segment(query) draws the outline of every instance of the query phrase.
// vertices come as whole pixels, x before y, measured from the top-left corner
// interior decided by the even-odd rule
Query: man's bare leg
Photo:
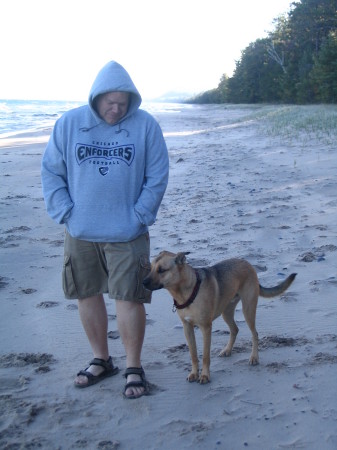
[[[119,332],[126,352],[126,367],[141,367],[141,353],[145,334],[146,318],[145,305],[129,301],[122,301],[116,300],[116,312]],[[144,387],[132,387],[126,390],[125,395],[128,396],[132,395],[137,396],[143,395]],[[140,381],[140,376],[131,374],[127,378],[127,383],[133,381]]]
[[[78,305],[80,317],[82,324],[87,336],[93,352],[94,358],[99,358],[107,361],[109,357],[108,343],[107,339],[108,321],[107,312],[103,295],[99,295],[78,300]],[[95,365],[89,367],[88,371],[96,376],[103,372],[104,368]],[[75,384],[84,384],[84,385],[88,383],[88,378],[83,375],[75,377]]]

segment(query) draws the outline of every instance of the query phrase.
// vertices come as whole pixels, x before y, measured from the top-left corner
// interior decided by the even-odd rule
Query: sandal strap
[[[124,392],[129,388],[132,387],[143,387],[145,390],[146,386],[146,385],[144,381],[132,381],[130,382],[125,385]]]
[[[135,367],[130,367],[126,369],[124,373],[124,377],[127,378],[130,374],[139,375],[143,381],[145,378],[145,373],[142,367],[139,368]]]
[[[110,355],[107,361],[103,359],[98,358],[94,358],[89,364],[89,366],[90,368],[90,365],[94,365],[102,367],[107,370],[109,370],[113,368],[112,358]]]
[[[86,376],[88,379],[94,377],[94,375],[86,370],[82,370],[78,372],[77,375],[78,376],[83,375],[81,376]]]
[[[124,390],[124,397],[130,399],[135,399],[140,397],[144,395],[149,395],[149,384],[146,379],[145,374],[145,373],[142,367],[139,368],[135,367],[130,367],[125,370],[124,377],[127,378],[129,374],[130,375],[136,375],[140,376],[141,380],[129,381],[131,382],[126,383]],[[126,396],[126,392],[128,388],[132,388],[133,387],[140,387],[144,388],[144,392],[143,392],[139,395],[134,395]]]

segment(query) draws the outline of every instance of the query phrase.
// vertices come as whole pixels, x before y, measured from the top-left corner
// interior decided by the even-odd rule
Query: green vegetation
[[[337,0],[302,0],[292,3],[289,13],[275,19],[275,30],[266,38],[256,40],[243,50],[232,77],[223,75],[217,88],[203,93],[188,101],[190,103],[289,103],[302,104],[325,103],[337,103]]]
[[[251,111],[243,120],[254,120],[264,134],[274,137],[278,137],[283,141],[290,141],[294,140],[297,142],[299,138],[304,146],[308,141],[314,141],[321,144],[331,146],[334,150],[337,139],[337,105],[264,105]]]

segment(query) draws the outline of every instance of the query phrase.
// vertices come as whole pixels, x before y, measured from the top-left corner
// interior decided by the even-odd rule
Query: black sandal
[[[77,376],[86,376],[88,380],[87,384],[82,384],[74,382],[75,387],[83,388],[88,387],[97,383],[108,377],[111,377],[119,372],[119,368],[114,366],[112,362],[112,358],[110,355],[107,361],[103,360],[105,359],[95,358],[89,363],[89,365],[86,369],[81,371],[77,373]],[[101,374],[96,376],[89,372],[88,369],[91,365],[95,365],[103,367],[104,369]]]
[[[135,399],[139,398],[144,395],[148,395],[149,393],[149,386],[147,381],[145,377],[145,373],[142,367],[140,368],[132,367],[125,369],[124,377],[126,378],[130,375],[134,374],[135,375],[139,375],[141,379],[142,380],[136,381],[131,381],[125,385],[124,392],[123,394],[125,398],[130,399]],[[137,395],[132,395],[128,396],[125,394],[127,389],[131,387],[142,387],[145,389],[144,390],[141,394]]]

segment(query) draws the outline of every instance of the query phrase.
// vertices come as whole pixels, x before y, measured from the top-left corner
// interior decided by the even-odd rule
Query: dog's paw
[[[208,375],[201,375],[199,379],[199,383],[202,384],[206,384],[210,382],[210,376]]]
[[[259,360],[257,356],[251,356],[249,360],[249,365],[253,365],[254,366],[259,364]]]
[[[187,381],[191,382],[195,382],[198,381],[198,374],[193,372],[192,372],[188,375],[187,380]]]
[[[224,349],[219,353],[219,357],[230,357],[232,353],[231,350],[227,350],[226,348]]]

